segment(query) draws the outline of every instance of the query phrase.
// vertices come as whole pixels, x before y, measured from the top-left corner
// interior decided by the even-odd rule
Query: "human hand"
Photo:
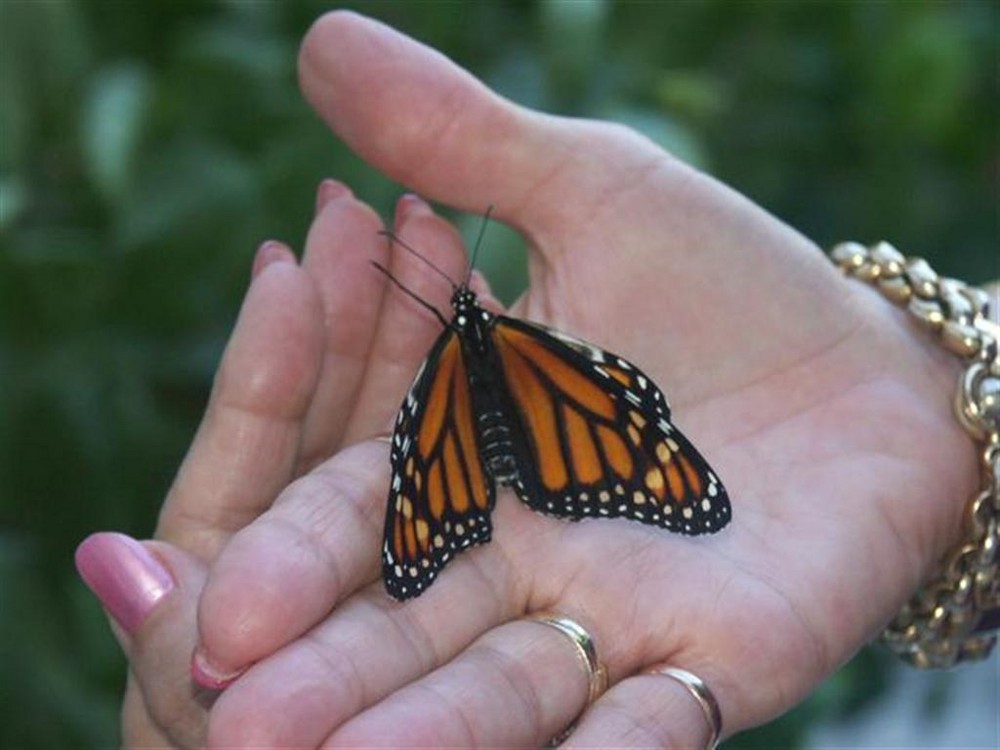
[[[218,669],[250,668],[222,694],[211,711],[208,739],[212,745],[537,745],[569,723],[583,707],[587,689],[572,650],[558,634],[519,620],[532,611],[553,610],[580,621],[593,635],[614,687],[588,710],[568,744],[698,746],[707,731],[697,705],[672,681],[633,674],[662,661],[699,673],[719,699],[728,732],[746,728],[788,709],[883,625],[916,585],[951,536],[975,475],[972,452],[946,407],[951,364],[928,348],[877,298],[842,281],[810,243],[739,196],[618,127],[543,117],[500,101],[445,60],[372,22],[342,12],[321,19],[303,45],[302,78],[307,95],[340,136],[378,168],[428,197],[471,211],[495,203],[497,217],[522,231],[532,244],[531,286],[512,313],[551,324],[627,356],[657,380],[671,399],[676,420],[717,469],[732,495],[734,522],[718,536],[691,540],[623,521],[561,522],[534,515],[504,493],[497,504],[494,542],[458,557],[425,595],[404,604],[391,602],[376,581],[388,473],[385,447],[367,442],[341,452],[270,502],[297,463],[304,466],[385,426],[436,329],[418,308],[383,288],[361,264],[385,251],[385,245],[338,242],[328,264],[303,265],[322,302],[294,309],[280,296],[284,327],[313,332],[309,373],[322,370],[315,393],[286,354],[255,346],[254,355],[288,376],[299,396],[290,412],[286,383],[251,378],[258,403],[284,402],[253,442],[268,450],[226,450],[237,429],[205,455],[252,455],[250,481],[214,469],[181,471],[202,478],[185,503],[167,503],[160,532],[177,540],[189,534],[202,561],[214,561],[198,614],[201,643]],[[457,277],[464,261],[456,236],[424,206],[409,200],[396,230]],[[370,342],[357,380],[325,366],[344,330]],[[392,269],[434,303],[442,303],[447,293],[403,257]],[[354,201],[337,232],[376,229]],[[148,695],[158,680],[139,654],[132,664]],[[352,299],[350,319],[330,314],[329,299]],[[150,618],[149,644],[159,644],[153,622],[173,619],[158,608]],[[319,440],[348,416],[362,426]],[[349,394],[345,411],[329,406],[331,393]],[[220,475],[242,491],[218,489]],[[262,457],[286,468],[265,472]],[[296,439],[271,442],[284,429]]]

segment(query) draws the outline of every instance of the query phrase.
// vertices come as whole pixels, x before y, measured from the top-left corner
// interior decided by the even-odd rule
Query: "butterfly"
[[[624,358],[546,326],[486,311],[467,284],[453,284],[451,320],[407,289],[376,263],[389,279],[434,314],[444,327],[418,372],[395,420],[390,456],[392,472],[382,551],[384,585],[391,597],[402,600],[421,595],[454,556],[468,547],[490,541],[497,484],[511,487],[522,502],[540,513],[573,520],[598,517],[624,517],[691,536],[719,531],[731,520],[731,506],[722,482],[686,437],[671,422],[668,401],[648,376]]]

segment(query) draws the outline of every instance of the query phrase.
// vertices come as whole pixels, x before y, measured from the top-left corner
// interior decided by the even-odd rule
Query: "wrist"
[[[925,327],[959,364],[958,390],[954,400],[956,418],[944,435],[928,435],[947,453],[958,448],[956,427],[960,425],[967,447],[941,466],[947,477],[951,466],[958,471],[946,485],[967,490],[960,532],[929,581],[915,594],[882,635],[883,641],[902,658],[919,667],[949,667],[961,661],[984,658],[994,645],[995,636],[984,634],[995,626],[1000,608],[998,564],[1000,493],[1000,328],[988,319],[989,296],[985,291],[936,275],[922,259],[906,259],[885,242],[868,249],[854,243],[845,243],[833,249],[832,257],[845,273],[875,285],[885,298],[908,309],[907,317]],[[931,380],[944,382],[954,377],[955,365],[942,362],[939,354],[929,354]],[[964,467],[973,447],[978,476]],[[943,501],[953,507],[950,496]]]
[[[926,328],[917,323],[906,308],[892,302],[871,285],[857,285],[857,292],[868,295],[874,319],[892,321],[894,338],[907,355],[893,356],[892,350],[888,351],[887,366],[907,377],[911,385],[908,397],[918,401],[929,416],[927,433],[915,436],[920,442],[932,448],[920,453],[920,459],[928,462],[929,473],[937,479],[934,490],[938,511],[935,515],[935,526],[930,531],[926,548],[924,577],[929,576],[944,553],[952,547],[961,534],[967,501],[981,486],[979,446],[955,416],[954,402],[965,367],[963,361],[937,344]]]

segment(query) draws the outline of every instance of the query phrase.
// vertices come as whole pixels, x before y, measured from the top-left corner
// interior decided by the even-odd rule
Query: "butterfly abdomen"
[[[500,410],[491,410],[478,415],[478,432],[480,452],[489,473],[496,483],[510,484],[519,476],[513,454],[514,447],[510,428]]]
[[[490,315],[481,315],[482,311],[478,310],[480,314],[472,317],[463,341],[463,349],[467,363],[470,391],[476,417],[477,441],[481,458],[492,480],[500,484],[512,485],[519,476],[515,454],[516,427],[511,425],[512,405],[507,402],[505,384],[496,377],[503,371],[492,346],[489,330],[495,319]]]

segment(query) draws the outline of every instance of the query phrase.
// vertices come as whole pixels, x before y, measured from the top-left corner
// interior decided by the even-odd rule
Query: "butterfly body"
[[[505,398],[502,381],[496,377],[499,367],[491,338],[497,317],[480,307],[471,291],[459,289],[453,301],[455,313],[453,321],[466,365],[479,452],[488,473],[494,482],[509,485],[517,476],[516,463],[512,457],[515,446],[511,425],[505,415],[511,407]]]
[[[510,486],[522,501],[537,512],[575,520],[591,517],[625,517],[685,534],[713,533],[728,523],[731,514],[726,490],[701,456],[671,422],[666,398],[638,368],[618,356],[548,328],[484,310],[468,287],[457,287],[452,302],[454,317],[433,346],[399,412],[392,441],[391,462],[393,471],[383,550],[383,576],[388,592],[398,600],[420,595],[455,554],[470,546],[490,541],[496,484]]]

